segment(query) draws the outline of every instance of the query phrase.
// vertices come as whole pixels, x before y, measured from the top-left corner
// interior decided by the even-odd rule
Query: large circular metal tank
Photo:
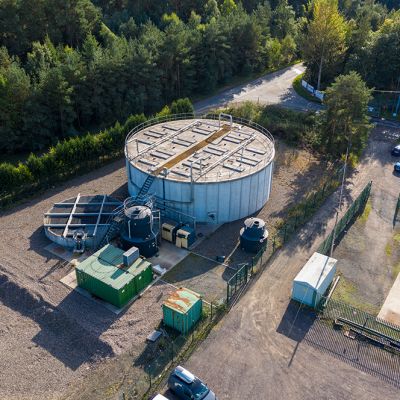
[[[44,216],[44,226],[46,236],[52,241],[68,249],[74,249],[77,243],[76,236],[79,235],[84,242],[86,248],[95,249],[103,239],[109,228],[111,222],[111,218],[115,212],[122,204],[119,200],[107,195],[84,195],[78,194],[77,196],[54,204],[52,208],[47,211]]]
[[[271,187],[273,164],[275,153],[273,136],[264,128],[247,120],[233,118],[222,113],[220,116],[210,116],[204,117],[174,116],[151,120],[133,129],[126,138],[125,149],[129,194],[134,197],[151,194],[164,204],[196,218],[196,222],[224,223],[245,217],[261,209],[269,198]]]

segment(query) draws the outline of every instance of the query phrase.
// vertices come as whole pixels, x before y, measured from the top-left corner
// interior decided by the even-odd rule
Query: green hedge
[[[75,137],[59,142],[46,153],[40,156],[31,154],[25,163],[20,163],[16,166],[9,163],[0,163],[0,208],[27,196],[31,196],[39,191],[63,180],[73,177],[78,173],[87,172],[123,155],[125,138],[129,131],[148,119],[143,114],[129,116],[123,125],[118,122],[112,127],[95,134],[87,134]],[[193,113],[193,106],[188,98],[175,100],[168,109],[168,113]]]

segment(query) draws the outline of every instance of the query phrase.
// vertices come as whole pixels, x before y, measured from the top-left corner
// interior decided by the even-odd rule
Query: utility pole
[[[335,223],[333,230],[333,234],[330,251],[330,257],[332,257],[336,236],[336,232],[339,215],[339,213],[341,210],[342,206],[342,202],[344,187],[344,185],[346,177],[347,165],[349,153],[351,146],[351,134],[348,138],[346,153],[345,157],[343,170],[339,200],[338,208],[336,212]]]

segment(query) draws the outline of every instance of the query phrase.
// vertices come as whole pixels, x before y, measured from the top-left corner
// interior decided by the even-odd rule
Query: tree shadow
[[[96,332],[86,329],[65,311],[79,307],[85,308],[82,296],[74,291],[67,295],[60,304],[54,306],[43,299],[40,295],[34,294],[10,280],[7,276],[2,274],[0,278],[0,300],[4,305],[35,322],[40,327],[40,331],[31,340],[44,349],[70,369],[75,370],[85,363],[91,362],[114,355],[111,346],[99,339],[100,334],[108,328],[115,320],[117,316],[108,311],[107,316],[99,319]],[[93,306],[88,306],[88,312],[97,313]]]

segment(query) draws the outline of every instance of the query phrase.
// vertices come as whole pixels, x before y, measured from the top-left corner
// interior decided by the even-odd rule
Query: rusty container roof
[[[200,300],[201,300],[201,296],[197,293],[188,289],[184,288],[180,288],[174,292],[164,301],[163,305],[180,313],[185,314],[190,310],[193,305]]]

